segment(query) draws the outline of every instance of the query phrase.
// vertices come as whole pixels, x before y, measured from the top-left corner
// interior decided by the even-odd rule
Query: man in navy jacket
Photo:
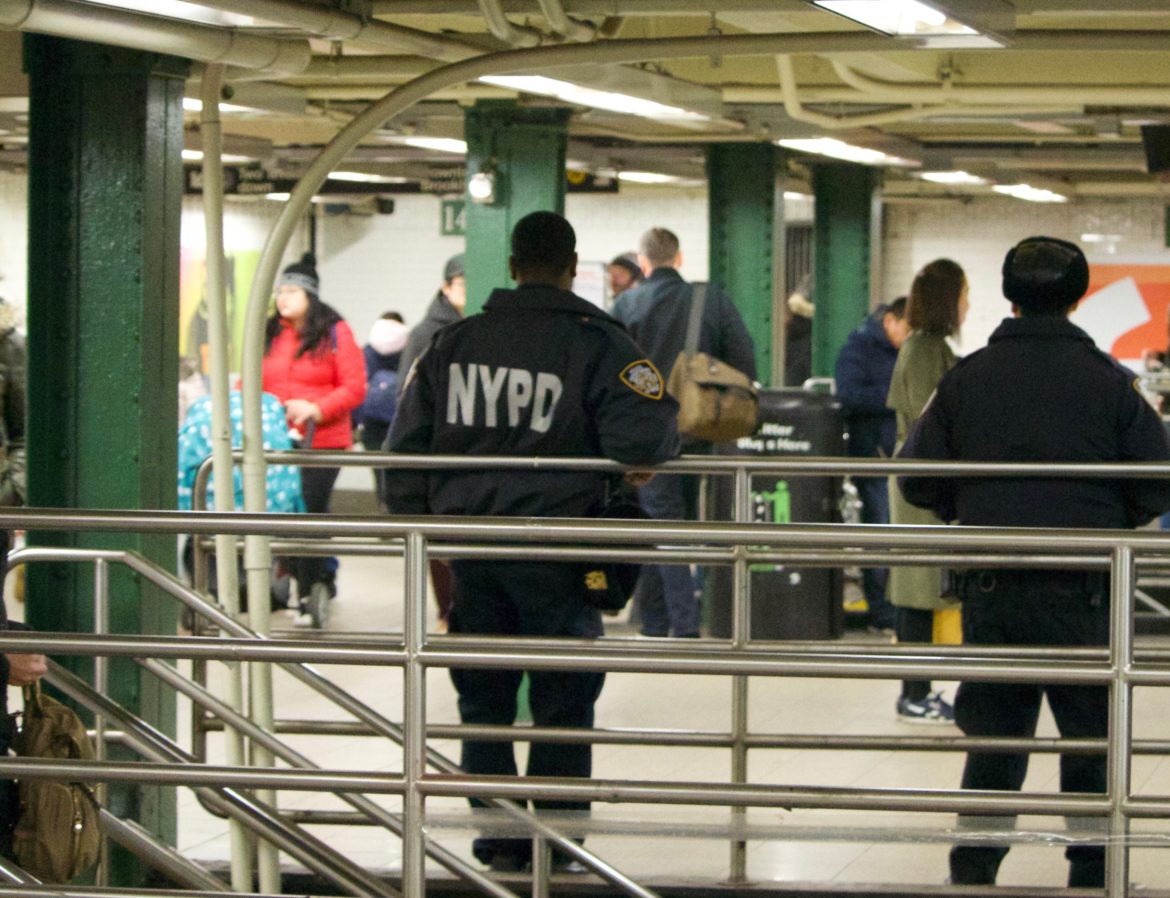
[[[629,465],[655,465],[678,454],[677,408],[656,368],[616,321],[593,304],[569,292],[576,271],[575,233],[565,218],[550,212],[535,212],[519,220],[513,232],[510,265],[517,289],[495,289],[481,312],[438,331],[409,374],[387,444],[395,452],[458,455],[604,457]],[[591,573],[583,565],[565,562],[455,560],[452,564],[455,587],[449,626],[450,633],[588,638],[602,635],[600,613],[588,600]],[[418,472],[387,470],[387,506],[394,514],[494,515],[587,517],[601,512],[613,477],[597,471],[557,471],[553,462],[545,469],[524,472],[477,469]],[[575,671],[529,671],[529,702],[535,726],[591,728],[604,674]],[[510,725],[515,721],[521,670],[452,670],[462,721],[471,724]],[[591,745],[533,742],[526,769],[529,776],[588,777],[591,773]],[[511,742],[465,740],[461,764],[467,772],[488,775],[517,774]],[[531,839],[479,837],[472,846],[476,857],[498,871],[519,870],[531,858]],[[538,808],[582,810],[588,803],[537,801]]]
[[[905,317],[906,297],[900,297],[892,303],[876,310],[848,337],[838,356],[835,371],[836,393],[845,411],[849,437],[848,448],[850,456],[868,458],[893,456],[896,433],[895,414],[886,404],[892,374],[900,347],[910,331]],[[868,608],[869,627],[885,630],[894,628],[895,612],[886,597],[888,570],[884,568],[867,568],[862,571],[863,590]],[[861,520],[867,524],[889,524],[888,480],[884,477],[854,477],[861,501]]]
[[[923,459],[999,462],[1093,462],[1166,461],[1170,450],[1160,417],[1138,392],[1134,375],[1095,347],[1090,337],[1067,319],[1089,286],[1088,265],[1078,246],[1055,238],[1037,237],[1024,240],[1008,253],[1003,266],[1003,290],[1015,313],[995,330],[987,347],[966,357],[947,373],[908,438],[899,456]],[[1157,479],[1023,478],[938,478],[914,476],[898,479],[906,500],[966,526],[1124,529],[1140,526],[1170,507],[1170,484]],[[969,570],[959,581],[964,643],[975,645],[1101,646],[1109,642],[1109,578],[1102,572],[1014,568]],[[1042,697],[1046,695],[1063,738],[1104,739],[1108,731],[1108,687],[1052,684],[963,682],[955,700],[956,722],[967,735],[1026,738],[1034,735]],[[970,752],[961,783],[967,789],[1019,790],[1027,772],[1028,754]],[[984,843],[956,844],[950,854],[951,882],[957,884],[993,884],[1008,846]],[[1060,759],[1062,792],[1106,792],[1105,755],[1065,754]],[[1104,849],[1098,845],[1070,844],[1069,887],[1102,888],[1104,881]]]
[[[642,235],[638,259],[647,280],[623,293],[613,311],[662,374],[667,377],[683,349],[694,288],[679,275],[682,258],[678,236],[664,228],[653,228]],[[700,635],[700,610],[695,596],[696,586],[688,565],[647,565],[642,568],[637,594],[644,636],[696,637]],[[707,286],[697,349],[729,364],[755,380],[757,376],[753,342],[740,314],[728,296],[716,284]],[[696,519],[699,478],[685,475],[659,475],[641,489],[638,495],[646,513],[656,519]],[[710,452],[711,443],[690,439],[682,447],[688,453]]]

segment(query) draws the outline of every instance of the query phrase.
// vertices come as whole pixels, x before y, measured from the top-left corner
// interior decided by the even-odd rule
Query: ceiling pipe
[[[924,103],[956,102],[970,104],[992,103],[1007,105],[1031,105],[1066,103],[1079,105],[1132,106],[1170,106],[1170,92],[1163,87],[1157,88],[1135,85],[1121,85],[1106,87],[1091,85],[1070,85],[1057,87],[1039,86],[1035,87],[1006,85],[990,87],[977,87],[955,84],[949,80],[929,85],[908,85],[881,81],[862,74],[839,60],[831,60],[832,67],[842,81],[870,98],[853,97],[855,102]]]
[[[193,60],[269,71],[274,74],[292,74],[305,70],[312,56],[308,41],[274,38],[249,34],[237,29],[219,28],[87,4],[83,5],[62,0],[0,0],[0,30],[19,30],[172,55]]]
[[[230,12],[253,16],[283,24],[325,39],[350,41],[386,50],[412,53],[447,62],[454,62],[480,55],[483,49],[453,39],[336,10],[328,7],[287,0],[199,0],[201,5]]]
[[[542,43],[543,37],[540,33],[527,27],[515,26],[508,20],[498,0],[477,0],[480,11],[491,33],[498,39],[513,48],[529,48],[538,46]]]
[[[562,0],[539,0],[541,12],[552,31],[570,40],[582,42],[587,42],[595,40],[597,36],[597,30],[593,25],[572,19],[567,14]]]
[[[806,109],[800,100],[791,58],[787,55],[776,56],[782,98],[786,112],[790,118],[832,130],[850,129],[880,125],[903,121],[926,118],[945,112],[953,112],[949,106],[911,107],[881,112],[842,116],[833,116]]]

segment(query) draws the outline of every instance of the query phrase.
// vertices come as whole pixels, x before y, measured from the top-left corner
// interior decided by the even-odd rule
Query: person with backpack
[[[364,359],[350,328],[337,311],[319,298],[320,283],[313,254],[306,252],[300,261],[285,268],[277,284],[275,310],[267,322],[262,378],[263,390],[276,396],[284,407],[290,430],[301,448],[344,450],[352,446],[352,413],[366,396],[366,377]],[[324,557],[309,556],[289,559],[304,612],[306,606],[319,612],[312,615],[314,625],[321,626],[327,599],[336,595],[335,574]],[[339,473],[339,467],[301,467],[302,492],[306,513],[328,513],[333,487]]]
[[[360,437],[363,447],[369,451],[381,451],[396,410],[398,394],[398,373],[402,352],[406,344],[409,332],[400,314],[394,311],[386,311],[371,327],[367,344],[363,349],[367,379],[366,398],[353,414],[354,424],[360,428]],[[381,501],[382,490],[380,469],[374,469],[375,493]]]

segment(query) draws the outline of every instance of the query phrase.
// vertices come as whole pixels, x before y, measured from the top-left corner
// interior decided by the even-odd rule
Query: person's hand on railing
[[[31,685],[43,677],[48,671],[46,655],[42,654],[5,654],[9,667],[8,685],[21,687]]]
[[[625,482],[633,487],[640,487],[644,486],[654,478],[656,472],[651,470],[632,470],[626,472],[624,475]]]

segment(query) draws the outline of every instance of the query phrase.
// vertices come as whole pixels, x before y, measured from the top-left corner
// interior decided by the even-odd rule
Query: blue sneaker
[[[951,704],[945,701],[939,691],[920,700],[910,700],[903,697],[899,698],[896,705],[897,719],[902,722],[917,724],[954,724],[954,710]]]

